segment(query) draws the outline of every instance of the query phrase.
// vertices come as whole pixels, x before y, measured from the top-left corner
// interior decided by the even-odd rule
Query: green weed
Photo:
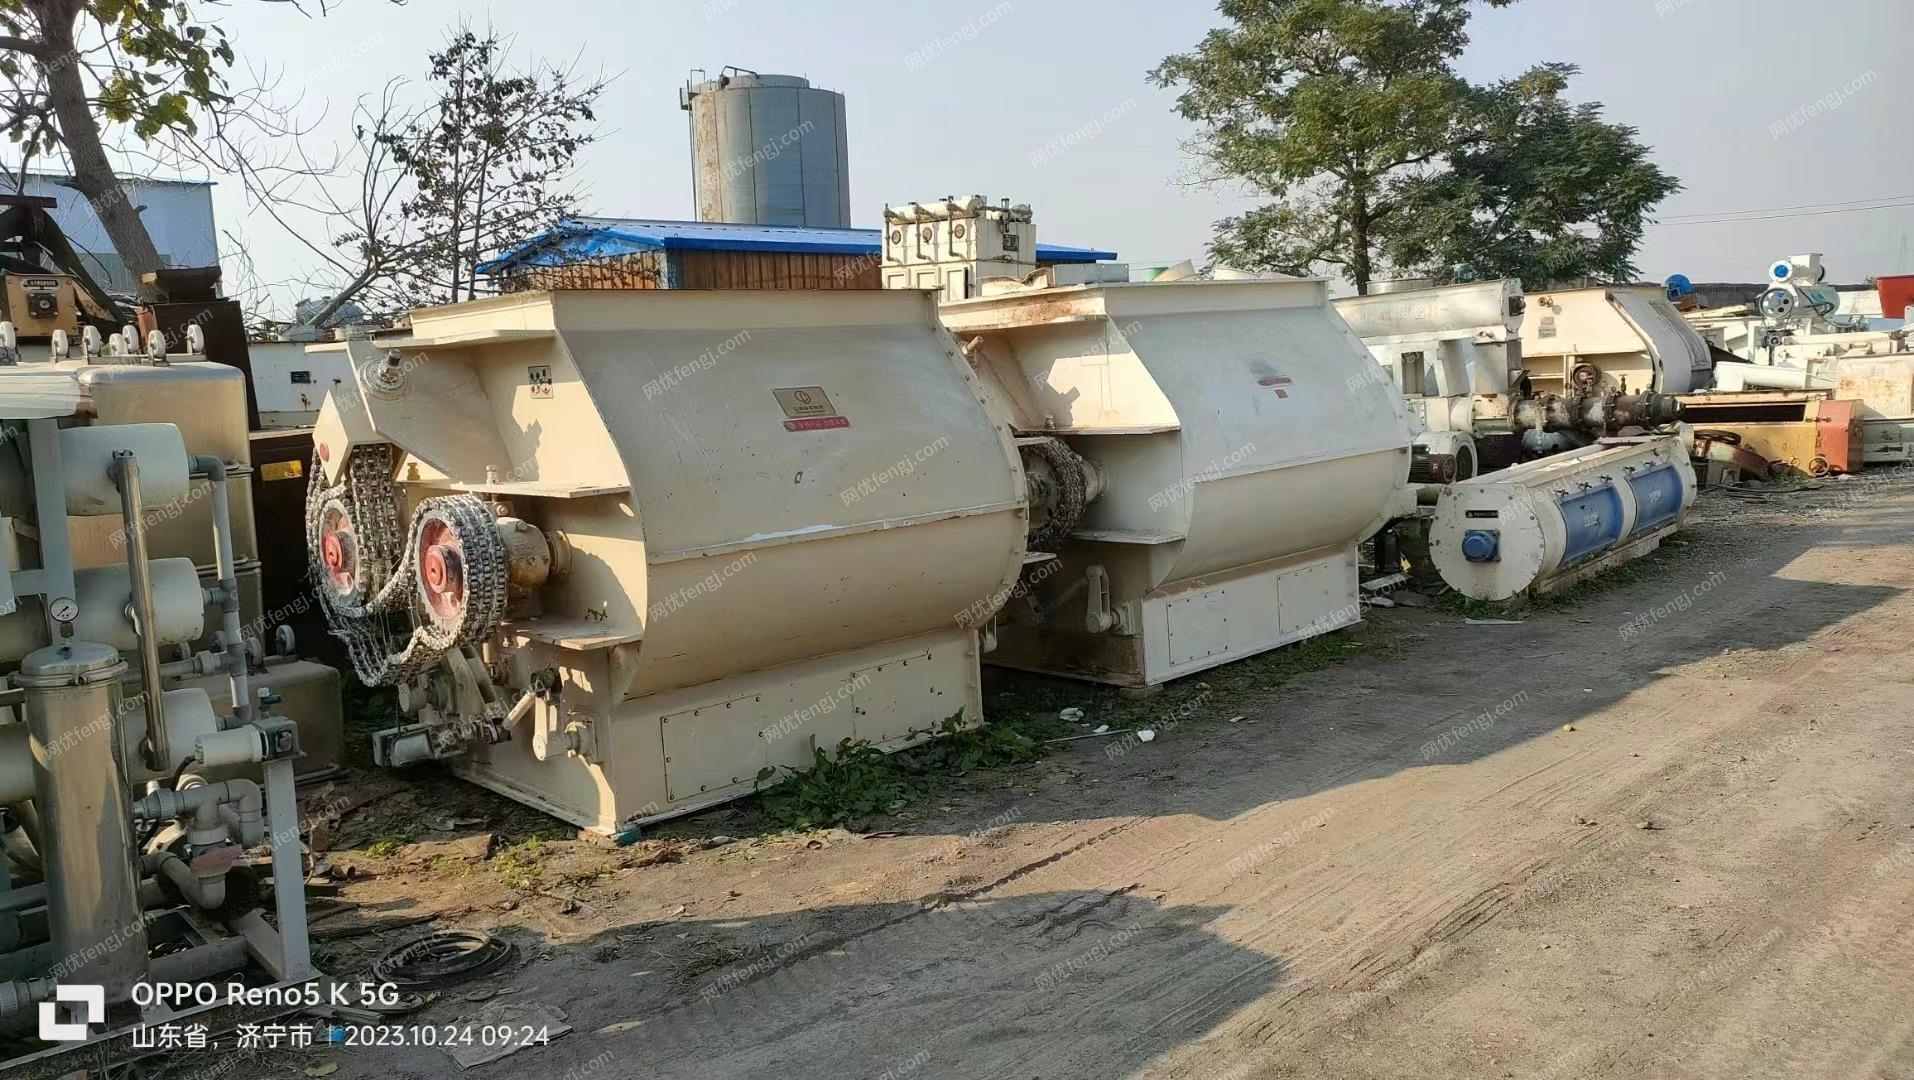
[[[834,756],[814,747],[814,763],[810,769],[795,772],[759,792],[760,806],[777,823],[790,829],[811,829],[838,826],[852,820],[886,812],[905,801],[911,785],[892,760],[870,742],[846,738],[838,743]],[[778,770],[767,767],[758,774],[759,785],[773,778]]]
[[[501,850],[491,861],[503,884],[514,890],[524,891],[537,885],[542,875],[540,864],[543,841],[535,837]]]

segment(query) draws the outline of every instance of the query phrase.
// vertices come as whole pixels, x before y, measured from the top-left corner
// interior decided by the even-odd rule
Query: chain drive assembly
[[[434,666],[448,651],[476,644],[500,625],[508,600],[508,565],[489,504],[472,494],[457,494],[423,499],[402,528],[399,493],[392,480],[395,462],[391,444],[369,444],[352,449],[338,484],[326,485],[322,461],[314,460],[306,507],[306,526],[311,572],[331,632],[345,644],[359,678],[369,686],[408,683]]]
[[[1026,473],[1027,496],[1031,511],[1027,543],[1032,550],[1047,550],[1062,542],[1079,523],[1088,504],[1100,490],[1086,461],[1060,439],[1045,437],[1019,439],[1019,447]]]

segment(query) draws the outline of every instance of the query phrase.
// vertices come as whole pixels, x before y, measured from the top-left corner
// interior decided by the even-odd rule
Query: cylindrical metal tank
[[[117,722],[121,712],[119,681],[127,666],[114,648],[86,642],[71,642],[38,651],[27,658],[12,680],[26,690],[24,707],[35,771],[35,801],[42,820],[42,853],[47,869],[49,926],[63,984],[102,984],[108,1000],[123,1000],[146,971],[148,953],[139,897],[133,824]]]
[[[213,456],[239,468],[229,473],[235,554],[240,561],[261,557],[253,516],[245,377],[236,367],[195,360],[162,365],[103,364],[81,367],[76,376],[94,406],[93,425],[175,424],[190,456]],[[183,498],[148,499],[146,512],[149,549],[156,555],[189,556],[202,570],[215,564],[209,480],[195,477]],[[126,558],[120,535],[123,526],[116,516],[74,519],[71,524],[75,563],[81,566],[121,563]],[[243,619],[257,618],[257,610],[243,612]]]
[[[810,86],[808,79],[727,68],[715,79],[689,81],[681,93],[681,105],[689,114],[696,212],[698,220],[845,229],[851,225],[844,95]]]
[[[1697,495],[1695,475],[1680,439],[1673,435],[1601,440],[1585,449],[1522,465],[1445,488],[1430,529],[1430,557],[1446,583],[1469,597],[1500,601],[1527,592],[1549,592],[1608,566],[1645,555],[1658,547],[1661,537],[1675,529]]]
[[[195,641],[205,647],[217,617],[200,624],[206,602],[198,586],[215,584],[213,506],[208,479],[186,477],[179,447],[189,456],[211,456],[228,463],[235,554],[245,568],[256,568],[260,545],[253,518],[244,374],[227,365],[201,361],[179,361],[166,364],[80,363],[29,365],[72,377],[92,407],[88,425],[62,433],[69,469],[98,472],[97,457],[122,445],[140,452],[143,476],[158,496],[145,500],[148,551],[156,561],[163,636],[169,643]],[[68,517],[70,546],[82,580],[123,596],[127,577],[125,525],[110,481],[91,480],[83,486],[93,514]],[[19,611],[0,617],[0,662],[16,660],[48,642],[36,600],[28,599]],[[24,520],[32,517],[32,486],[20,455],[0,455],[0,512]],[[86,617],[100,620],[83,637],[130,649],[132,632],[121,603],[83,607]],[[257,582],[241,572],[241,620],[255,635],[266,636]],[[35,565],[39,555],[29,539],[23,541],[22,564]],[[296,544],[279,555],[304,562]],[[180,638],[173,629],[189,625],[192,633]]]

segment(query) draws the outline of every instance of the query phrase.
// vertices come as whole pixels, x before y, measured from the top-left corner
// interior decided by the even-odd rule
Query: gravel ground
[[[522,954],[507,972],[444,994],[417,1020],[458,1025],[496,1002],[556,1004],[575,1030],[483,1069],[480,1075],[841,1078],[1052,1077],[1914,1077],[1914,689],[1908,642],[1914,619],[1914,485],[1897,473],[1754,500],[1705,495],[1680,543],[1603,590],[1505,626],[1472,625],[1439,609],[1383,611],[1330,646],[1345,661],[1271,687],[1256,662],[1231,666],[1142,702],[1048,686],[1045,701],[1081,692],[1093,720],[1154,715],[1163,737],[1113,753],[1097,739],[1061,745],[1032,767],[973,773],[870,833],[774,834],[745,808],[698,820],[629,849],[600,848],[474,790],[439,781],[375,803],[343,825],[334,864],[358,868],[339,895],[363,906],[319,927],[414,915],[505,932]],[[308,1050],[249,1062],[246,1072],[295,1078],[334,1065],[337,1080],[463,1076],[442,1048]],[[489,861],[377,841],[378,830],[438,817],[484,820],[407,840],[497,835]],[[412,929],[325,942],[327,967],[347,977]],[[999,681],[1002,708],[1030,699],[1027,684]]]

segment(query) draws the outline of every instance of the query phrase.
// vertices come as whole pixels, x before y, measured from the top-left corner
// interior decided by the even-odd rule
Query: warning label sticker
[[[851,420],[842,416],[824,416],[785,420],[783,425],[787,431],[809,431],[851,427]]]
[[[299,478],[303,476],[303,463],[299,458],[285,461],[264,463],[260,468],[262,479],[266,481],[272,481]]]
[[[822,387],[818,386],[789,388],[774,388],[773,393],[786,416],[795,419],[831,416],[836,415],[836,410]]]
[[[534,365],[527,368],[531,398],[551,398],[553,394],[552,378],[550,368],[546,365]]]
[[[1293,385],[1293,381],[1290,377],[1279,374],[1268,374],[1258,378],[1257,385],[1264,388],[1272,389],[1277,398],[1288,398],[1290,389]]]

